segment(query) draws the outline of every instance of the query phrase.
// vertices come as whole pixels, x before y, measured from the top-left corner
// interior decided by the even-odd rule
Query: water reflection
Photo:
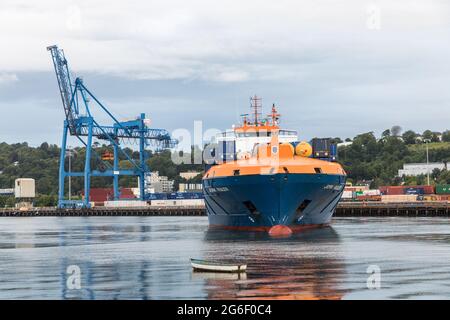
[[[148,277],[150,259],[140,257],[142,247],[135,252],[131,243],[147,243],[150,232],[150,225],[134,219],[116,220],[117,221],[82,218],[5,218],[0,225],[0,299],[115,299],[119,298],[136,299],[147,299],[149,290],[146,281]],[[68,266],[76,266],[80,269],[81,289],[73,289],[67,284],[71,281]]]
[[[150,273],[151,260],[141,259],[127,261],[126,255],[118,259],[112,258],[102,259],[102,254],[109,256],[118,248],[110,248],[109,255],[107,250],[96,256],[89,252],[85,255],[79,253],[76,248],[75,254],[61,259],[61,267],[60,271],[61,281],[61,299],[141,299],[146,300],[151,298],[148,294],[148,280]],[[120,248],[122,243],[126,245],[133,242],[142,243],[148,242],[151,227],[142,223],[134,224],[93,225],[86,223],[83,228],[76,231],[59,233],[59,247],[67,247],[83,245],[110,244],[117,243]],[[71,290],[67,284],[70,276],[67,272],[70,265],[77,265],[82,271],[81,278],[82,288],[78,290]],[[134,252],[131,247],[128,252]],[[95,252],[98,248],[93,248]]]
[[[102,218],[38,218],[4,219],[0,227],[0,298],[81,299],[135,299],[208,298],[213,299],[270,298],[291,299],[340,298],[343,292],[339,280],[344,272],[339,253],[339,235],[331,228],[311,230],[283,239],[272,239],[267,234],[208,230],[206,219],[194,218],[184,218],[181,223],[179,218]],[[189,261],[191,257],[212,260],[244,260],[249,266],[246,274],[193,273]],[[81,290],[72,290],[69,285],[71,275],[67,272],[69,266],[76,266],[80,268]]]
[[[2,218],[0,225],[0,299],[260,299],[277,299],[404,298],[450,298],[450,242],[450,226],[448,219],[432,218],[340,218],[335,220],[332,228],[306,230],[290,237],[273,239],[263,233],[250,233],[208,230],[207,218],[203,217],[111,217],[72,218],[41,217],[37,218]],[[244,261],[249,265],[246,274],[240,275],[193,273],[189,258],[226,261]],[[368,290],[367,285],[367,266],[377,264],[383,272],[381,290]],[[67,284],[70,276],[67,272],[68,266],[79,266],[81,273],[81,290],[73,290]]]
[[[210,230],[205,234],[203,249],[205,259],[231,261],[235,260],[244,261],[249,265],[245,278],[236,278],[238,275],[205,276],[205,286],[209,299],[330,299],[341,299],[345,291],[341,286],[342,279],[345,275],[345,268],[336,246],[339,242],[339,236],[333,228],[325,228],[305,231],[284,239],[274,239],[263,233],[251,233]],[[332,251],[325,254],[317,254],[316,249],[319,244],[323,246],[328,244]],[[201,277],[200,273],[194,277]]]

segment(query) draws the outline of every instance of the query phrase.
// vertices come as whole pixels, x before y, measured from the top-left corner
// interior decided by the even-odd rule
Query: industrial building
[[[201,183],[180,183],[179,186],[179,192],[202,192],[203,188]]]
[[[415,176],[424,175],[432,173],[434,169],[438,169],[441,170],[446,169],[446,165],[447,164],[435,162],[437,163],[415,163],[405,164],[403,165],[403,169],[398,170],[398,176]]]
[[[169,180],[167,176],[160,176],[158,171],[154,171],[156,172],[151,172],[150,174],[146,175],[146,193],[169,193],[173,191],[174,184],[174,180]]]
[[[22,199],[31,199],[36,197],[35,184],[35,180],[30,178],[19,178],[15,180],[15,186],[14,190],[15,198]]]
[[[193,171],[188,171],[186,172],[181,172],[179,173],[180,177],[185,178],[183,179],[189,180],[194,178],[201,174],[201,172]]]
[[[14,188],[2,188],[4,189],[0,189],[0,196],[11,196],[15,194],[15,192]]]

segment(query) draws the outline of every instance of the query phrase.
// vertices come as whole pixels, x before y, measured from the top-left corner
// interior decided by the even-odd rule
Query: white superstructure
[[[218,153],[220,161],[226,161],[238,159],[243,159],[248,157],[253,153],[255,145],[263,145],[271,143],[273,133],[278,132],[278,141],[281,143],[292,143],[298,141],[298,131],[292,130],[280,129],[279,124],[280,115],[277,111],[275,105],[272,105],[271,113],[266,117],[262,117],[262,111],[261,98],[255,96],[250,99],[251,103],[252,115],[246,114],[241,115],[242,119],[242,123],[231,129],[216,135],[216,140],[218,147]]]
[[[265,144],[270,143],[271,139],[271,131],[252,131],[250,130],[246,132],[236,132],[233,130],[228,130],[222,133],[221,133],[216,136],[216,140],[219,146],[223,145],[225,142],[227,145],[227,149],[230,150],[234,147],[235,152],[237,155],[248,152],[251,153],[253,149],[256,144]],[[279,134],[278,138],[280,143],[289,142],[294,142],[298,141],[298,135],[297,131],[293,130],[279,130]]]

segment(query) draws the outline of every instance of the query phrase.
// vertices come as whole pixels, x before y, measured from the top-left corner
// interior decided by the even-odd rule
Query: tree
[[[391,132],[392,136],[397,137],[399,137],[402,131],[402,130],[401,126],[396,125],[391,128]]]
[[[442,141],[446,142],[450,142],[450,131],[448,130],[447,130],[443,132],[442,135]]]
[[[57,196],[55,195],[40,195],[36,198],[35,205],[35,206],[40,207],[52,207],[57,205]]]
[[[441,174],[441,170],[437,168],[435,168],[431,173],[431,175],[432,179],[436,180],[440,175]]]
[[[411,130],[407,130],[409,131],[404,132],[402,136],[403,139],[406,144],[415,144],[416,142],[417,134],[413,131]]]
[[[330,139],[331,143],[336,144],[342,143],[343,142],[341,138],[337,137],[333,138]]]
[[[425,140],[431,140],[433,135],[432,131],[430,130],[425,130],[422,134],[422,138]]]
[[[49,147],[49,144],[46,142],[45,142],[41,144],[40,149],[42,149],[44,151],[48,151]]]
[[[14,197],[10,196],[0,196],[0,208],[8,207],[12,205],[10,204],[14,204]]]
[[[391,130],[389,129],[387,129],[383,131],[381,136],[383,137],[381,138],[386,138],[391,136]]]
[[[439,137],[440,133],[438,132],[433,132],[431,138],[431,142],[438,142],[440,141]]]

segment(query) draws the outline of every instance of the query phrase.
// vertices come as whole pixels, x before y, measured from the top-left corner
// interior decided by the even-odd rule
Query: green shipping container
[[[436,194],[450,194],[450,184],[446,184],[444,185],[436,185]]]

